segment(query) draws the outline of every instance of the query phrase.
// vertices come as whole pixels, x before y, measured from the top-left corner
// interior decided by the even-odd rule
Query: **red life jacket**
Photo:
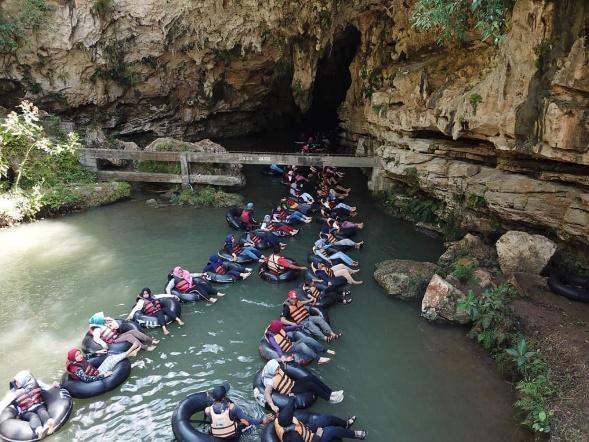
[[[225,268],[222,264],[220,264],[216,266],[214,271],[215,271],[216,274],[218,274],[222,275],[226,273],[226,269]]]
[[[67,370],[70,377],[75,380],[79,380],[78,375],[77,377],[76,372],[80,367],[86,375],[91,376],[97,376],[100,374],[98,370],[86,361],[81,361],[83,362],[79,362],[68,364]]]
[[[44,401],[41,393],[42,391],[38,384],[35,382],[34,388],[30,390],[20,389],[17,390],[17,394],[14,400],[20,415],[26,412],[32,408],[45,402]]]
[[[231,252],[232,254],[239,255],[240,251],[241,253],[242,247],[238,245],[240,244],[235,244],[232,249]]]
[[[262,239],[262,238],[255,234],[251,234],[249,237],[250,241],[254,243],[254,244],[258,244]]]
[[[174,276],[175,284],[175,289],[183,293],[185,293],[190,289],[194,287],[194,284],[190,284],[183,278],[177,277],[179,276]]]
[[[89,330],[91,334],[94,334],[94,330],[98,328],[100,329],[100,338],[105,342],[108,344],[112,343],[118,338],[119,334],[117,331],[113,330],[108,327],[104,326],[91,326],[90,325]]]
[[[142,309],[145,314],[151,316],[155,315],[155,314],[161,310],[161,304],[159,300],[155,299],[154,301],[150,301],[144,300],[144,304]]]

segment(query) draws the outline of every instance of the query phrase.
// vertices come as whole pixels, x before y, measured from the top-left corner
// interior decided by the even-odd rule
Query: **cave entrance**
[[[312,93],[312,103],[310,108],[303,118],[304,126],[311,130],[324,130],[336,128],[339,122],[338,115],[338,108],[345,99],[347,91],[351,84],[351,76],[349,67],[357,52],[361,41],[361,33],[353,26],[348,26],[340,35],[336,37],[334,43],[325,52],[318,64],[314,87]]]

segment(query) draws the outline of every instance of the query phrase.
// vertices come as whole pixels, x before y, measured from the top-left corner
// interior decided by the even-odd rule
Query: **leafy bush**
[[[505,350],[507,354],[511,356],[519,371],[527,364],[531,361],[534,356],[536,356],[536,352],[528,350],[526,339],[521,336],[515,347],[509,348]]]
[[[94,0],[93,4],[91,8],[92,13],[99,17],[103,20],[110,18],[114,9],[114,0]]]
[[[479,94],[473,93],[475,94],[471,94],[469,98],[469,101],[473,109],[473,113],[477,114],[476,113],[478,104],[482,102],[482,98]]]
[[[470,263],[462,263],[458,262],[454,264],[453,272],[452,273],[460,282],[465,283],[469,282],[473,278],[474,264]]]
[[[242,202],[242,198],[240,195],[228,193],[210,186],[195,187],[190,188],[184,189],[172,195],[170,199],[170,204],[181,205],[190,205],[198,207],[227,207],[240,204]]]
[[[139,76],[131,66],[125,62],[126,42],[113,39],[102,46],[103,55],[106,62],[104,67],[98,67],[90,77],[90,81],[95,81],[99,78],[110,79],[117,82],[124,87],[134,87],[140,80]]]
[[[445,42],[456,41],[460,43],[465,41],[468,31],[475,30],[479,32],[482,40],[491,39],[495,45],[500,43],[505,32],[506,16],[511,2],[507,0],[417,0],[413,14],[412,20],[415,27],[426,30],[436,30],[439,34],[439,42]]]
[[[521,411],[524,416],[524,424],[534,431],[544,433],[550,433],[550,418],[554,412],[549,411],[548,400],[554,393],[553,389],[550,382],[545,375],[540,375],[531,379],[527,378],[517,383],[516,388],[521,397],[514,405]]]
[[[47,22],[47,14],[48,8],[44,0],[19,0],[13,7],[10,12],[0,10],[0,53],[9,53],[15,51],[28,32],[37,31],[43,27]]]

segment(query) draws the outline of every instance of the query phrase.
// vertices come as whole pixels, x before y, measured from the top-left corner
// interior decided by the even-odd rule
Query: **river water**
[[[332,362],[316,370],[331,387],[345,389],[345,401],[334,406],[319,401],[312,410],[333,413],[341,416],[358,415],[357,427],[369,430],[370,441],[502,441],[518,439],[509,385],[501,380],[486,357],[466,338],[464,329],[434,325],[419,318],[417,305],[388,298],[371,277],[376,262],[390,257],[435,261],[443,250],[441,243],[415,231],[411,225],[385,215],[372,200],[359,173],[350,172],[348,182],[354,185],[352,201],[358,205],[360,217],[368,223],[361,236],[367,246],[357,255],[363,269],[357,276],[366,283],[353,289],[354,303],[331,309],[332,323],[345,335],[331,347],[338,353]],[[79,214],[0,231],[0,283],[3,305],[0,314],[0,385],[5,386],[17,370],[30,368],[36,376],[48,382],[59,379],[63,371],[66,350],[80,344],[89,316],[98,310],[119,318],[128,312],[140,287],[148,286],[161,293],[169,269],[177,264],[199,272],[209,255],[219,249],[229,229],[224,220],[224,209],[149,208],[144,205],[145,195],[138,194],[133,200]],[[143,352],[134,361],[131,376],[121,388],[91,400],[77,400],[70,420],[52,440],[173,440],[170,419],[176,404],[188,394],[210,388],[215,382],[227,380],[231,383],[231,397],[253,414],[263,412],[253,401],[251,382],[254,374],[263,364],[257,351],[258,342],[268,321],[278,316],[289,285],[272,286],[254,275],[244,282],[224,287],[227,296],[211,307],[203,303],[183,305],[184,327],[170,325],[171,334],[164,338],[159,330],[152,333],[162,340],[155,352]],[[248,186],[243,193],[256,204],[257,214],[265,213],[285,189],[277,180],[262,176],[255,167],[247,168]],[[313,222],[290,242],[285,254],[303,262],[319,228]],[[241,440],[260,440],[256,430]]]

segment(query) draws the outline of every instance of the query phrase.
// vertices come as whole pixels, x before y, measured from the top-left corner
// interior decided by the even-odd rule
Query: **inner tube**
[[[165,324],[158,323],[157,317],[144,314],[140,310],[133,315],[133,321],[134,321],[143,327],[152,328],[159,327],[171,323],[173,319],[164,313]],[[181,315],[181,307],[180,302],[170,297],[169,297],[159,299],[160,303],[165,307],[176,313],[177,317]]]
[[[228,253],[224,250],[220,250],[217,255],[224,260],[240,263],[238,264],[254,262],[254,261],[255,260],[250,257],[242,255],[238,255],[236,260],[234,261],[232,255]]]
[[[28,422],[17,418],[17,411],[15,407],[11,405],[4,409],[0,414],[0,437],[5,440],[9,441],[30,442],[40,440],[32,430]],[[71,413],[73,405],[72,399],[68,391],[62,388],[57,387],[53,387],[47,390],[42,390],[42,395],[47,407],[48,413],[55,422],[55,430],[59,429],[68,419]]]
[[[317,419],[322,417],[323,415],[313,413],[309,413],[303,410],[295,410],[294,415],[298,420],[306,424],[315,427],[319,427],[316,424]],[[262,434],[261,438],[261,442],[280,442],[280,441],[275,431],[275,427],[273,423],[267,425]],[[337,438],[335,439],[331,439],[331,441],[336,442],[341,442],[342,439]]]
[[[92,335],[89,330],[83,338],[81,349],[86,353],[95,353],[103,348],[94,340]],[[125,320],[116,320],[119,326],[119,333],[123,333],[132,330],[142,331],[140,327],[136,322]],[[131,347],[131,343],[128,342],[112,343],[108,346],[108,350],[116,353],[125,352]]]
[[[307,259],[308,263],[311,263],[314,257],[316,257],[322,261],[324,262],[328,262],[320,256],[315,254],[312,252],[311,252],[307,254]],[[330,260],[333,265],[338,265],[336,264],[344,263],[341,259],[337,258],[339,259],[332,259]]]
[[[171,293],[179,298],[181,302],[187,303],[192,302],[198,302],[205,299],[202,295],[198,287],[193,287],[190,292],[183,293],[177,290],[171,290]]]
[[[279,283],[291,281],[297,279],[301,271],[297,269],[285,269],[279,273],[269,270],[268,266],[264,264],[260,266],[258,273],[261,279],[267,282],[274,283]],[[297,263],[293,260],[288,260],[295,264]]]
[[[261,237],[261,240],[257,243],[255,244],[255,248],[259,250],[263,250],[275,247],[271,243],[265,240],[264,237],[267,233],[262,231],[255,231],[256,234]],[[240,238],[239,241],[240,245],[242,245],[246,242],[247,236],[247,234],[243,234]]]
[[[258,404],[270,411],[270,409],[264,397],[264,392],[265,388],[262,379],[262,368],[255,375],[253,384],[254,396]],[[295,409],[307,408],[313,404],[316,401],[317,397],[313,392],[305,392],[294,395],[295,401]],[[295,364],[288,364],[285,369],[286,374],[294,380],[302,378],[311,374],[308,370]],[[276,392],[272,392],[272,399],[275,405],[282,409],[288,404],[290,396],[280,394]]]
[[[589,303],[589,282],[586,278],[563,275],[555,272],[551,274],[548,280],[548,284],[551,290],[555,293],[576,302],[582,302]]]
[[[130,374],[131,370],[131,364],[129,359],[122,359],[114,368],[111,375],[105,378],[91,382],[84,382],[79,380],[75,380],[70,377],[68,373],[64,373],[61,380],[61,386],[68,391],[75,398],[87,398],[96,396],[112,390],[116,388],[124,382]],[[89,359],[88,362],[95,367],[99,367],[106,358],[106,354]]]
[[[225,216],[225,218],[227,222],[230,227],[236,230],[243,230],[241,224],[240,219],[239,219],[242,211],[243,210],[237,207],[231,207],[227,212]]]
[[[232,283],[237,281],[241,279],[238,279],[232,275],[228,274],[219,274],[212,272],[206,272],[205,274],[205,278],[209,281],[217,283]]]

